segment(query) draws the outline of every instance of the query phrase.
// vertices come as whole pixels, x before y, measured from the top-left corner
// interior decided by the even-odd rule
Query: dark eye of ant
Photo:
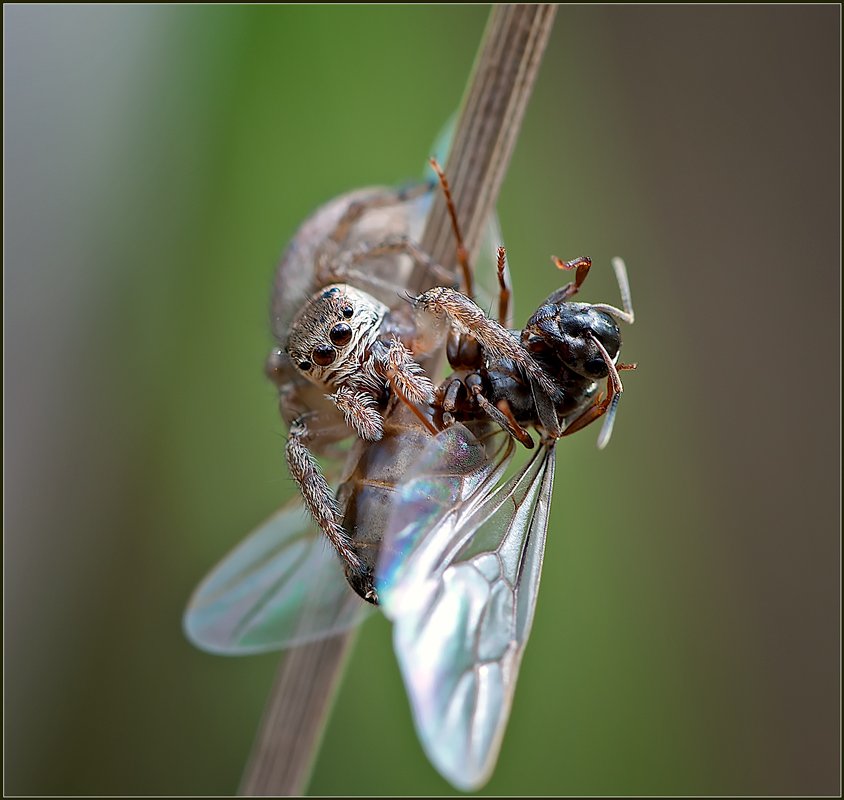
[[[342,312],[343,316],[347,319],[351,318],[353,316],[354,310],[352,306],[347,305],[342,308]]]
[[[329,365],[335,360],[336,352],[330,345],[325,344],[319,345],[312,350],[312,360],[318,365],[324,367]]]
[[[298,364],[299,369],[303,371],[309,371],[312,366],[311,362],[306,360],[302,360]]]
[[[606,374],[606,366],[604,360],[601,358],[595,358],[587,362],[584,366],[585,371],[592,375],[600,376],[603,377],[603,374]]]
[[[339,323],[332,328],[329,334],[329,337],[332,343],[338,346],[345,346],[351,341],[352,335],[352,328],[347,324],[343,323]]]

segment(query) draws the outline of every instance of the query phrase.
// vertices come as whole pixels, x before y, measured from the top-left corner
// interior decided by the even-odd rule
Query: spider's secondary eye
[[[339,323],[332,328],[329,334],[329,337],[332,343],[338,346],[345,346],[351,341],[352,335],[352,329],[347,323]]]
[[[325,344],[319,345],[312,350],[312,360],[318,365],[324,367],[329,365],[335,360],[336,352],[332,346]]]
[[[341,312],[346,319],[353,317],[354,310],[352,306],[347,305],[342,308]]]
[[[299,369],[303,371],[309,371],[312,366],[311,362],[306,360],[302,360],[298,364]]]

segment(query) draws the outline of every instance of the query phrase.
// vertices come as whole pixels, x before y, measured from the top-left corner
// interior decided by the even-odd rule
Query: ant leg
[[[612,401],[609,393],[606,398],[598,397],[593,404],[586,409],[580,416],[576,417],[574,421],[570,423],[560,435],[563,436],[568,436],[583,429],[604,415],[607,411]]]
[[[607,304],[591,304],[595,309],[609,314],[629,324],[634,324],[634,315],[626,267],[622,259],[615,256],[611,262],[620,291],[623,309]],[[591,259],[584,256],[565,263],[555,256],[551,258],[559,269],[577,269],[575,280],[550,295],[543,304],[559,304],[565,302],[579,291],[591,267]]]
[[[473,336],[482,346],[498,356],[508,358],[517,364],[552,398],[558,398],[561,390],[506,328],[487,316],[471,299],[452,289],[445,287],[436,287],[413,299],[415,306],[440,317],[446,316],[459,332]]]
[[[511,295],[511,291],[507,285],[505,273],[505,254],[506,252],[504,247],[498,247],[497,252],[497,275],[499,287],[499,309],[498,320],[501,325],[506,327],[510,327],[511,320],[509,318],[509,304]]]
[[[562,434],[564,436],[579,431],[606,414],[605,420],[597,443],[598,449],[603,449],[609,442],[619,401],[623,392],[623,387],[618,372],[626,370],[636,369],[637,364],[626,364],[614,365],[607,352],[598,339],[590,334],[593,341],[600,350],[609,370],[607,396],[603,399],[599,398],[567,427]]]
[[[463,274],[463,293],[472,298],[473,294],[472,273],[469,262],[468,253],[465,247],[459,225],[456,208],[451,193],[448,181],[442,169],[436,159],[432,157],[429,162],[436,173],[439,179],[444,195],[453,230],[457,245],[457,260]]]
[[[457,407],[461,387],[463,385],[460,379],[454,378],[444,388],[440,387],[438,390],[438,399],[443,413],[452,413]]]
[[[576,258],[570,261],[563,261],[556,256],[552,256],[552,261],[560,270],[576,270],[574,281],[562,287],[554,292],[544,301],[543,305],[548,304],[559,304],[565,302],[578,293],[588,274],[591,267],[591,259],[585,256]]]
[[[311,438],[304,417],[299,417],[290,426],[285,451],[288,467],[291,475],[297,483],[308,510],[348,568],[355,572],[360,572],[364,566],[351,546],[351,541],[339,522],[340,514],[332,492],[316,461],[307,446]]]
[[[478,404],[484,412],[506,432],[530,450],[534,447],[534,442],[527,430],[517,422],[506,400],[501,400],[498,405],[494,405],[483,395],[479,377],[474,381],[470,382],[467,378],[467,387]]]
[[[440,407],[443,424],[447,427],[451,426],[454,422],[454,412],[457,407],[459,397],[463,384],[460,379],[454,378],[448,383],[437,388],[436,393],[436,401]]]

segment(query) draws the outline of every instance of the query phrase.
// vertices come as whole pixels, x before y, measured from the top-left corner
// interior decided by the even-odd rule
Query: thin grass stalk
[[[470,258],[476,253],[485,219],[494,208],[514,148],[556,12],[555,5],[498,5],[493,8],[465,91],[446,168]],[[242,796],[287,796],[303,794],[339,683],[356,634],[352,632],[296,648],[284,655],[271,691],[239,791]],[[446,267],[455,267],[456,251],[445,203],[438,194],[421,239],[422,249]]]

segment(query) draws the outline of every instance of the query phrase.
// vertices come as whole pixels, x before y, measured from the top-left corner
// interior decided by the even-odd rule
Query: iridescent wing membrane
[[[220,654],[247,654],[281,649],[339,633],[359,623],[371,607],[361,601],[348,587],[338,558],[297,500],[280,510],[254,531],[223,559],[194,592],[184,619],[184,628],[189,639],[201,649]]]
[[[507,482],[500,482],[515,445],[502,435],[483,442],[460,423],[435,436],[411,473],[417,477],[403,486],[396,501],[390,531],[384,542],[377,583],[382,610],[394,622],[394,645],[411,703],[417,733],[430,760],[454,786],[471,791],[485,783],[494,767],[511,706],[519,665],[533,619],[545,544],[554,473],[554,445],[543,445]]]

